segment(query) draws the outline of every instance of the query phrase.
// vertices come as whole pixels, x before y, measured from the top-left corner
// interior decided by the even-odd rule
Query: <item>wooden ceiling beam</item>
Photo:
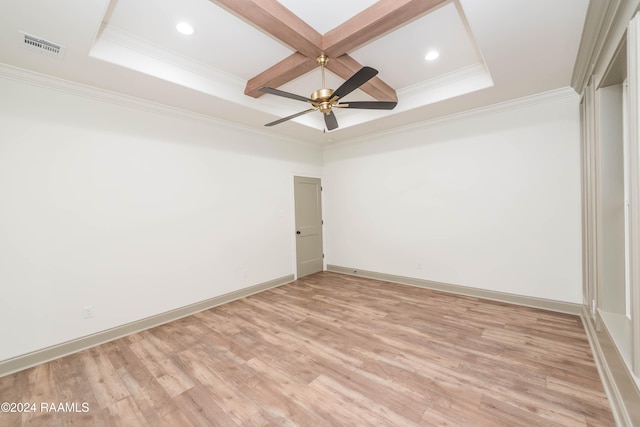
[[[328,69],[340,77],[346,80],[362,68],[362,65],[356,60],[345,54],[335,58],[331,58],[326,67]],[[393,88],[377,77],[375,77],[360,87],[360,89],[377,100],[384,101],[398,101],[396,92]]]
[[[374,4],[324,35],[322,49],[327,56],[335,58],[350,52],[370,41],[404,24],[434,8],[446,3],[451,0],[380,0]]]
[[[265,86],[276,88],[310,71],[317,66],[315,60],[319,54],[324,53],[331,58],[326,68],[346,80],[363,66],[346,54],[364,44],[451,0],[381,0],[329,32],[323,36],[276,0],[210,0],[293,48],[296,52],[248,81],[244,94],[257,98],[263,95],[259,88]],[[397,101],[397,95],[394,89],[376,76],[360,88],[377,100]]]
[[[322,51],[322,35],[276,0],[209,0],[226,9],[281,41],[295,50],[311,58],[317,57]]]
[[[276,64],[248,81],[244,93],[255,98],[261,97],[265,93],[258,91],[262,87],[270,87],[277,88],[285,84],[294,79],[303,75],[317,67],[316,60],[308,57],[296,51],[295,53]]]

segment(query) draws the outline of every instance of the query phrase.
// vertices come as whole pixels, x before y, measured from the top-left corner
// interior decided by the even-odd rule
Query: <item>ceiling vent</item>
[[[18,32],[20,33],[20,41],[22,46],[31,50],[37,51],[41,53],[59,58],[63,58],[65,51],[65,47],[47,40],[22,32]]]

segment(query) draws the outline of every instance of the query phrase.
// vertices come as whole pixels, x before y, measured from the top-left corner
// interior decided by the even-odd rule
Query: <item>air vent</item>
[[[41,53],[59,58],[64,57],[65,47],[47,40],[22,32],[20,32],[20,37],[22,46],[31,50],[37,51]]]

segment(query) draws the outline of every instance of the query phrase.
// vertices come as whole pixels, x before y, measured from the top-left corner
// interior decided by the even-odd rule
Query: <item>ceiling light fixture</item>
[[[182,34],[185,35],[190,35],[194,34],[194,30],[193,26],[186,22],[181,22],[176,25],[176,30]]]
[[[432,61],[438,58],[439,56],[439,52],[434,50],[432,50],[427,53],[425,57],[425,60],[430,61]]]

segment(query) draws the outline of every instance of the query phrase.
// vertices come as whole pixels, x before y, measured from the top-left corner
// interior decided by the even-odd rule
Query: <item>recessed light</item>
[[[439,56],[439,52],[434,50],[432,50],[427,53],[425,57],[425,60],[430,61],[432,61],[438,58]]]
[[[181,22],[176,25],[176,27],[177,31],[184,35],[190,35],[194,34],[194,30],[193,26],[186,22]]]

